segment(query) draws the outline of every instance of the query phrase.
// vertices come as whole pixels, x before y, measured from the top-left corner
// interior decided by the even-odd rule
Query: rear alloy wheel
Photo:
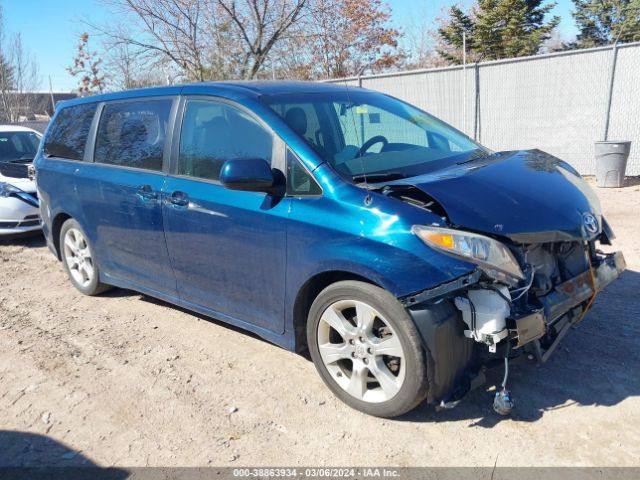
[[[79,224],[74,219],[69,219],[63,225],[60,234],[60,245],[61,255],[65,269],[73,285],[81,292],[87,295],[95,295],[103,292],[110,287],[99,282],[99,272],[95,262],[95,258],[94,253],[86,237]]]
[[[427,390],[426,372],[423,353],[418,335],[408,313],[391,294],[378,287],[361,282],[345,281],[332,285],[320,293],[311,308],[307,332],[311,355],[316,367],[326,384],[339,398],[352,407],[369,414],[384,417],[398,416],[412,409],[425,398]]]

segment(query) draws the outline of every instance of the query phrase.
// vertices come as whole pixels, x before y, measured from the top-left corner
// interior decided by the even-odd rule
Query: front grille
[[[12,228],[27,227],[36,226],[40,225],[40,215],[29,215],[25,216],[23,220],[19,222],[0,222],[0,228],[8,228],[6,229]]]
[[[19,224],[20,227],[36,226],[40,224],[40,220],[38,219],[39,220],[34,220],[24,221]]]

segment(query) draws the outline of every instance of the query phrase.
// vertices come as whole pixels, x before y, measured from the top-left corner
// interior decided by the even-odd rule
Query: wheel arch
[[[65,212],[59,212],[54,218],[51,224],[51,238],[55,250],[55,254],[59,261],[61,261],[60,240],[60,232],[63,224],[69,219],[74,218]]]
[[[360,274],[343,270],[330,270],[322,272],[316,274],[307,280],[298,291],[295,300],[293,308],[293,322],[295,337],[295,351],[299,353],[305,352],[307,348],[306,327],[308,319],[308,314],[313,302],[320,292],[330,285],[341,281],[352,280],[359,281],[383,288],[386,288],[378,282],[372,280]]]

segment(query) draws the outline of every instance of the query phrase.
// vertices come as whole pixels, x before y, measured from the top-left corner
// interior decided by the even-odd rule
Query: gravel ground
[[[426,405],[398,420],[381,420],[353,411],[332,397],[308,360],[217,322],[129,291],[115,290],[96,298],[84,297],[74,289],[40,237],[0,242],[0,465],[63,465],[92,463],[103,466],[250,466],[283,465],[494,466],[556,465],[607,466],[640,465],[640,324],[640,241],[640,181],[631,179],[624,189],[597,189],[606,215],[618,237],[616,247],[624,251],[629,270],[600,296],[583,324],[569,335],[545,366],[514,366],[509,383],[518,405],[512,418],[500,418],[491,410],[493,384],[500,381],[500,372],[491,373],[487,387],[472,392],[456,409],[438,413]]]

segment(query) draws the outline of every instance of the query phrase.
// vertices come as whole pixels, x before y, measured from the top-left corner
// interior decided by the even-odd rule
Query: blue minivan
[[[539,150],[493,152],[429,114],[390,96],[360,88],[305,82],[206,83],[137,90],[83,98],[61,103],[44,137],[35,162],[43,228],[51,251],[60,259],[73,285],[84,294],[97,295],[112,286],[135,290],[243,328],[285,348],[309,354],[326,385],[347,405],[383,418],[401,415],[425,401],[452,408],[481,377],[486,365],[506,365],[517,356],[545,362],[566,332],[584,318],[597,293],[625,270],[622,253],[602,254],[597,245],[611,243],[613,236],[594,193],[570,165]],[[493,405],[499,413],[508,413],[511,406],[505,379]]]

